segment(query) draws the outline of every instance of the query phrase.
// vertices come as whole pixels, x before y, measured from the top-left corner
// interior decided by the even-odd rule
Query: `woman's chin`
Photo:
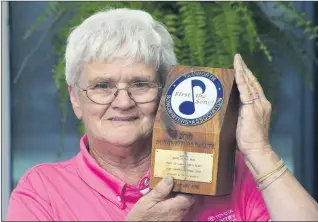
[[[150,127],[148,131],[147,132],[147,128],[144,127],[139,124],[138,125],[134,124],[121,124],[116,127],[107,125],[103,126],[100,130],[96,132],[99,138],[106,141],[111,144],[118,146],[129,146],[146,139],[147,136],[148,140],[151,133],[146,133],[151,131]]]
[[[139,140],[142,139],[134,132],[120,132],[116,133],[114,132],[112,133],[107,135],[107,138],[105,138],[108,142],[114,145],[119,146],[128,146],[133,144]]]

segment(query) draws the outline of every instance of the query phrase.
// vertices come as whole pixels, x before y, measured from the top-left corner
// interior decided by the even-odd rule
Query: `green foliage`
[[[65,69],[64,55],[66,43],[70,30],[92,14],[105,9],[125,7],[146,10],[157,20],[165,24],[175,43],[175,50],[179,63],[190,66],[199,66],[232,68],[233,57],[236,53],[240,53],[252,71],[260,80],[264,80],[263,87],[270,100],[274,100],[273,82],[278,82],[281,72],[280,68],[271,64],[273,62],[279,63],[282,58],[288,62],[293,67],[298,68],[299,73],[306,73],[306,57],[316,61],[315,57],[307,52],[302,44],[304,36],[310,40],[317,39],[318,27],[313,26],[312,22],[306,19],[305,14],[297,12],[288,2],[276,2],[275,8],[282,8],[282,13],[276,18],[268,17],[260,5],[262,3],[250,2],[155,2],[58,2],[50,3],[48,7],[26,34],[27,37],[34,31],[36,27],[48,17],[52,15],[55,19],[63,14],[67,14],[71,17],[58,32],[55,43],[57,63],[52,74],[60,94],[60,107],[65,114],[68,95],[64,75]],[[304,33],[300,37],[287,30],[282,30],[273,23],[275,19],[279,20],[287,25],[299,28]],[[80,125],[81,133],[85,129]],[[310,78],[305,80],[310,83]],[[63,117],[65,122],[66,113]]]
[[[43,12],[37,19],[33,24],[27,31],[24,36],[23,39],[26,39],[31,36],[31,35],[44,20],[49,16],[59,14],[65,10],[61,10],[59,11],[60,8],[57,2],[49,2],[47,7]]]
[[[309,34],[309,38],[310,40],[318,38],[318,26],[315,26],[313,25],[311,20],[306,19],[306,13],[302,12],[302,13],[297,12],[295,8],[289,3],[283,2],[279,2],[275,4],[275,8],[282,7],[284,10],[280,17],[286,16],[286,14],[289,18],[289,22],[292,23],[294,23],[296,27],[301,28],[303,29],[305,34]]]

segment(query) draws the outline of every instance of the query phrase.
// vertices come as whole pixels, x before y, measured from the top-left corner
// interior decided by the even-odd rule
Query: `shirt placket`
[[[130,205],[134,205],[141,197],[149,192],[149,179],[150,178],[146,177],[142,179],[137,187],[127,184],[123,188],[121,196],[119,198],[124,205],[125,203],[125,206]]]

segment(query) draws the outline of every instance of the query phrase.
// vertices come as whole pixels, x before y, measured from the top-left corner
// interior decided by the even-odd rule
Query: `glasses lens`
[[[129,90],[132,98],[135,102],[137,102],[141,103],[153,101],[158,95],[158,91],[159,89],[157,84],[148,82],[139,82],[130,86]]]
[[[144,103],[153,101],[158,95],[159,91],[159,88],[157,84],[148,82],[140,82],[132,84],[128,89],[127,89],[130,95],[131,99],[138,103]],[[87,97],[94,102],[98,104],[103,104],[105,105],[110,103],[115,99],[116,95],[115,96],[117,89],[115,85],[113,85],[104,83],[102,84],[98,84],[93,87],[90,87],[87,91]]]
[[[101,104],[108,104],[112,102],[115,96],[114,95],[116,91],[116,87],[102,88],[95,87],[87,90],[87,95],[89,99],[96,103]]]

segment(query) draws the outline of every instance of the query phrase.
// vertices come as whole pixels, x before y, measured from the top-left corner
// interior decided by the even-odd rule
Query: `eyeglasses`
[[[137,103],[145,103],[150,102],[157,98],[162,88],[162,86],[152,82],[138,82],[131,84],[124,88],[119,89],[115,84],[107,82],[101,82],[88,87],[84,89],[75,84],[80,90],[84,91],[89,99],[93,102],[98,104],[105,105],[109,104],[117,97],[119,90],[127,90],[128,95],[131,99]]]

